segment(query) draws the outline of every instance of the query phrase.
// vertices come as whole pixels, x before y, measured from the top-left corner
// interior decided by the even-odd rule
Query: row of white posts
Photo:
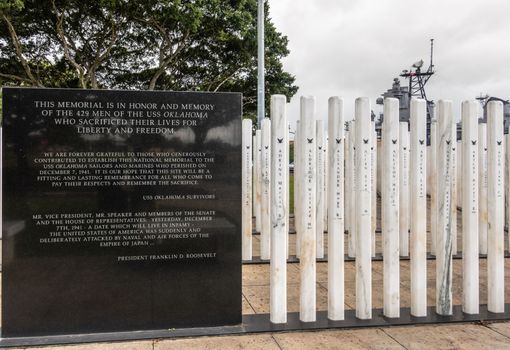
[[[431,198],[431,253],[436,256],[436,312],[440,315],[452,315],[452,256],[456,254],[457,206],[462,209],[463,312],[470,314],[479,313],[479,254],[487,254],[488,296],[488,311],[497,313],[504,312],[504,265],[505,173],[505,145],[503,131],[503,105],[499,102],[490,102],[488,106],[488,124],[478,124],[477,101],[462,102],[462,141],[458,142],[451,101],[439,100],[437,121],[431,124],[431,146],[427,147],[426,122],[426,101],[419,99],[411,100],[410,124],[399,122],[399,100],[387,97],[384,102],[384,118],[379,156],[369,100],[361,97],[355,100],[355,119],[349,122],[348,132],[344,131],[343,99],[330,97],[326,145],[321,120],[316,120],[315,97],[302,97],[300,117],[294,142],[295,160],[294,172],[296,247],[300,265],[300,320],[304,322],[316,321],[316,259],[324,255],[324,226],[328,235],[328,319],[344,320],[344,232],[348,231],[347,254],[356,260],[356,316],[360,319],[372,319],[372,257],[375,253],[375,224],[376,220],[377,160],[380,168],[381,220],[383,244],[384,316],[400,317],[400,292],[399,259],[401,255],[410,255],[411,299],[411,315],[418,317],[427,316],[427,192]],[[271,119],[265,119],[252,138],[252,121],[243,120],[243,261],[252,259],[252,214],[256,217],[256,230],[260,232],[261,259],[270,259],[271,268],[270,295],[270,318],[272,323],[285,323],[287,319],[287,272],[289,212],[288,189],[288,134],[285,96],[276,95],[271,97]],[[507,196],[510,191],[507,178]]]

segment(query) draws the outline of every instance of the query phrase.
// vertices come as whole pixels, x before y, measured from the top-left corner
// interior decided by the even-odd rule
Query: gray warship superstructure
[[[410,102],[413,97],[418,97],[427,101],[427,138],[429,141],[430,129],[430,124],[434,117],[435,106],[434,101],[428,99],[426,94],[425,87],[429,80],[435,73],[433,61],[433,47],[434,39],[430,39],[430,61],[429,66],[426,70],[422,70],[424,62],[423,60],[414,63],[409,70],[403,70],[399,77],[407,79],[407,86],[402,86],[399,78],[394,78],[392,88],[383,93],[377,100],[376,103],[382,105],[386,97],[396,98],[399,99],[399,113],[400,121],[405,122],[409,122],[410,116]],[[384,115],[381,113],[376,123],[376,129],[379,136],[380,134]]]
[[[476,98],[481,104],[483,110],[483,114],[479,121],[481,123],[487,123],[487,106],[489,102],[494,101],[499,101],[503,103],[504,119],[504,134],[508,134],[509,129],[510,125],[510,101],[506,100],[496,97],[492,97],[488,95],[481,95]]]
[[[427,145],[430,141],[430,124],[435,118],[435,106],[434,101],[427,98],[425,87],[429,80],[435,72],[433,61],[433,47],[434,39],[430,39],[430,64],[426,70],[422,70],[424,62],[425,61],[421,60],[413,64],[409,70],[403,70],[399,76],[407,80],[407,85],[402,85],[398,77],[393,79],[392,87],[385,92],[377,99],[376,104],[383,105],[385,97],[396,98],[399,100],[399,117],[401,122],[409,122],[410,118],[410,102],[413,97],[418,97],[427,101]],[[481,95],[476,98],[480,103],[484,114],[480,116],[479,123],[487,123],[487,106],[490,101],[499,101],[503,103],[504,113],[504,133],[508,134],[510,127],[510,101],[500,98],[487,95]],[[376,121],[376,130],[379,137],[380,137],[384,117],[382,113],[377,116],[372,111],[372,119]],[[457,139],[461,140],[461,123],[457,123]]]

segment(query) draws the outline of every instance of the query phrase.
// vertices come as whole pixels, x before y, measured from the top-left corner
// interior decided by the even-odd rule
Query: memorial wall
[[[241,95],[233,93],[192,93],[3,88],[3,223],[2,336],[18,336],[225,325],[238,324],[241,318]]]

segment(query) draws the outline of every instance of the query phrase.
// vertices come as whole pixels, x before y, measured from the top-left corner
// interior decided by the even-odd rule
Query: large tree
[[[100,0],[94,1],[72,0],[0,0],[0,83],[6,85],[59,87],[149,89],[210,91],[239,91],[243,93],[245,114],[255,116],[256,108],[257,0]],[[289,54],[287,38],[276,30],[268,15],[269,9],[266,1],[265,35],[266,45],[266,92],[270,94],[279,93],[291,97],[297,92],[293,76],[283,70],[281,59]]]

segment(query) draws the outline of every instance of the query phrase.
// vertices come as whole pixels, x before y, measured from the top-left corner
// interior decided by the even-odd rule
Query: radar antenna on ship
[[[429,66],[426,71],[421,71],[424,63],[423,59],[413,64],[409,70],[403,70],[399,76],[409,80],[409,87],[408,94],[410,100],[412,96],[413,97],[418,97],[422,98],[426,100],[429,105],[432,101],[428,100],[426,95],[425,86],[431,77],[435,73],[434,69],[433,58],[433,51],[434,39],[430,39],[430,61]]]

